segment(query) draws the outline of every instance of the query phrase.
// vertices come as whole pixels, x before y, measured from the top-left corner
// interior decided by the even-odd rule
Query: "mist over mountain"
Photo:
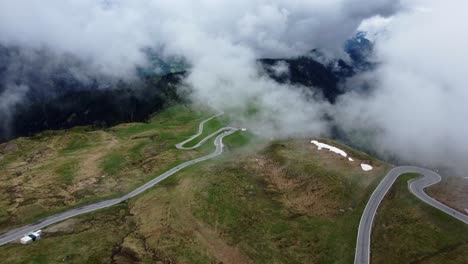
[[[118,80],[112,77],[89,71],[77,58],[69,57],[64,61],[52,56],[47,50],[35,51],[23,50],[17,47],[8,47],[0,46],[0,80],[2,97],[8,99],[9,104],[5,104],[4,112],[0,113],[2,117],[0,140],[5,140],[20,136],[25,136],[45,130],[70,128],[79,125],[89,125],[103,127],[123,122],[144,121],[149,115],[174,102],[182,100],[177,92],[177,88],[187,74],[183,73],[191,68],[181,59],[164,61],[154,53],[149,55],[148,67],[135,69],[138,78]],[[337,96],[342,94],[337,85],[346,77],[341,75],[331,65],[324,65],[309,56],[287,59],[259,59],[259,65],[268,75],[279,83],[299,85],[320,93],[330,102],[334,102]],[[284,62],[284,73],[278,74],[273,68]],[[354,67],[346,65],[350,70]],[[24,89],[17,88],[20,84]]]
[[[183,77],[184,73],[171,73],[170,64],[163,64],[159,72],[163,77],[155,73],[147,74],[141,73],[139,77],[120,79],[89,70],[86,64],[74,56],[56,57],[47,50],[30,50],[22,48],[0,46],[0,106],[2,110],[0,114],[0,141],[20,136],[27,136],[44,130],[69,128],[80,125],[107,126],[123,122],[143,121],[151,114],[178,99],[175,87]],[[152,66],[156,67],[160,61],[155,61]]]
[[[462,11],[468,5],[462,1],[411,0],[269,1],[166,1],[146,0],[140,1],[118,0],[46,1],[5,0],[0,3],[0,45],[13,49],[0,55],[4,63],[0,66],[2,83],[0,99],[3,127],[15,120],[13,113],[23,101],[34,103],[56,98],[71,91],[98,91],[144,87],[147,80],[185,67],[189,68],[175,89],[186,92],[187,99],[205,104],[213,108],[237,115],[238,120],[260,134],[273,137],[316,136],[329,136],[338,124],[347,135],[357,135],[354,140],[379,152],[407,160],[439,166],[455,167],[468,171],[463,158],[468,154],[468,145],[464,136],[468,131],[462,118],[468,110],[463,102],[467,94],[465,89],[467,36],[463,27],[464,15]],[[128,103],[120,103],[131,113],[141,105],[138,100],[128,99]],[[163,63],[151,64],[158,59],[148,57],[148,51],[154,52]],[[244,115],[254,104],[257,110],[254,115]],[[122,114],[124,120],[132,120],[132,114]],[[175,58],[176,64],[167,62],[166,58]],[[360,31],[368,32],[367,36],[356,34]]]

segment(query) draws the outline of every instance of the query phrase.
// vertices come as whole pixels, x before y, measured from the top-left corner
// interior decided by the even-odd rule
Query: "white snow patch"
[[[311,143],[316,145],[319,150],[323,149],[327,149],[332,152],[336,153],[344,157],[347,157],[347,153],[340,149],[323,143],[321,143],[315,140],[312,140]]]
[[[248,130],[246,128],[242,128],[242,129],[240,130],[244,132]]]
[[[350,161],[355,161],[350,157],[347,159]]]
[[[366,164],[361,164],[361,167],[363,171],[369,171],[373,169],[374,168],[370,165]]]

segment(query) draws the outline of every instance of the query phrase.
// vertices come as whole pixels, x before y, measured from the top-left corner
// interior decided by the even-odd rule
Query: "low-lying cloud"
[[[2,0],[0,4],[0,45],[18,47],[28,50],[47,50],[56,58],[75,57],[92,72],[123,79],[134,77],[135,67],[148,64],[144,51],[150,48],[157,51],[163,56],[183,56],[192,67],[183,83],[190,87],[192,99],[230,113],[244,113],[254,108],[255,115],[241,116],[244,123],[272,136],[305,135],[325,135],[331,125],[323,116],[332,114],[337,122],[348,131],[365,131],[370,144],[380,151],[409,160],[436,166],[450,166],[468,170],[464,160],[468,153],[468,124],[464,121],[468,108],[465,103],[468,93],[465,84],[468,38],[464,23],[464,10],[468,5],[461,0],[442,1],[432,0],[337,0],[333,1],[311,0],[288,1],[241,0],[237,1],[203,0],[198,1],[180,0],[168,1],[146,0],[137,1],[125,0]],[[337,105],[332,106],[309,89],[274,82],[258,69],[257,59],[268,57],[289,57],[304,54],[315,48],[328,55],[344,58],[342,48],[344,41],[352,36],[360,26],[369,30],[376,41],[374,59],[379,64],[374,71],[354,79],[349,85],[353,86],[364,81],[370,84],[371,92],[360,93],[358,88],[342,96]],[[21,82],[15,81],[11,87],[3,83],[0,90],[21,96]],[[0,106],[4,109],[10,108],[14,101],[1,94]],[[287,73],[281,64],[277,69]]]
[[[23,85],[8,85],[3,92],[0,93],[0,133],[8,137],[13,132],[9,130],[10,128],[10,122],[12,121],[13,111],[14,107],[20,102],[25,99],[25,95],[28,90],[28,87]]]
[[[292,89],[287,85],[279,85],[259,72],[256,60],[263,57],[288,57],[303,54],[314,48],[321,49],[324,53],[341,55],[343,42],[354,34],[357,28],[364,19],[377,15],[387,16],[394,13],[399,7],[397,0],[339,0],[335,1],[305,0],[296,1],[280,0],[271,1],[255,0],[224,1],[214,0],[191,1],[187,0],[160,1],[154,0],[133,1],[129,0],[51,0],[46,2],[37,0],[5,0],[0,2],[0,44],[24,47],[31,49],[47,49],[61,56],[73,56],[82,60],[93,71],[119,78],[131,77],[135,67],[147,63],[143,50],[150,48],[168,56],[173,55],[183,56],[192,67],[185,82],[192,88],[194,99],[208,104],[217,109],[241,112],[254,105],[258,112],[248,120],[264,131],[281,135],[314,133],[321,134],[327,131],[326,121],[322,121],[327,104],[321,101],[319,96],[300,88]]]
[[[427,166],[457,168],[459,173],[467,173],[468,166],[465,160],[468,156],[468,124],[465,119],[468,114],[468,91],[466,81],[468,74],[468,53],[465,49],[468,45],[468,32],[463,22],[466,15],[464,11],[468,6],[465,1],[412,1],[409,10],[394,17],[386,27],[386,32],[376,44],[375,60],[380,63],[376,71],[360,77],[370,83],[373,90],[371,94],[353,93],[344,95],[341,99],[342,108],[337,116],[340,123],[351,130],[364,132],[371,144],[382,152]]]

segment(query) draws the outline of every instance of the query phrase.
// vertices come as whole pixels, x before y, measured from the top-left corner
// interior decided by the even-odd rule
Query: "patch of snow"
[[[355,161],[350,157],[347,159],[350,161]]]
[[[344,157],[347,157],[347,153],[340,149],[323,143],[321,143],[315,140],[312,140],[311,143],[316,145],[319,151],[320,150],[323,148],[323,149],[327,149],[332,152],[336,153]]]
[[[366,164],[361,164],[361,167],[363,171],[369,171],[373,169],[374,168],[370,165]]]
[[[242,129],[240,130],[244,132],[248,130],[246,128],[242,128]]]

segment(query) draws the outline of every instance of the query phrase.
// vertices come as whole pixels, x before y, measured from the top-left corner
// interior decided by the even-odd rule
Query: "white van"
[[[20,241],[21,244],[28,244],[33,242],[34,241],[41,239],[41,237],[42,231],[40,230],[33,232],[21,238]]]

